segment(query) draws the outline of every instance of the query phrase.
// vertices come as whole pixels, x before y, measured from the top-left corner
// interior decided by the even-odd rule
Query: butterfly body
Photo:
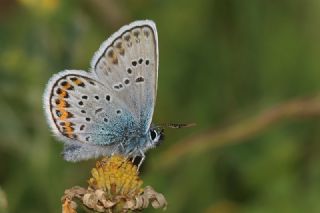
[[[52,77],[49,81],[44,94],[44,106],[48,122],[54,133],[65,145],[64,158],[69,161],[76,161],[114,154],[120,154],[131,157],[144,156],[145,151],[155,146],[160,140],[162,131],[151,126],[156,97],[158,70],[158,41],[156,28],[154,22],[146,20],[147,21],[137,21],[123,27],[103,43],[92,59],[90,72],[78,70],[68,70],[62,71]]]

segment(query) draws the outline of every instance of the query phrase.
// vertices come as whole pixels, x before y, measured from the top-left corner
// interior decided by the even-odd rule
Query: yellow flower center
[[[116,156],[106,157],[96,163],[96,167],[91,170],[92,177],[89,180],[89,186],[94,189],[100,189],[106,192],[109,197],[114,197],[115,195],[122,196],[129,198],[139,195],[143,192],[142,186],[143,182],[138,176],[137,168],[132,162],[125,158],[118,155],[114,155]]]

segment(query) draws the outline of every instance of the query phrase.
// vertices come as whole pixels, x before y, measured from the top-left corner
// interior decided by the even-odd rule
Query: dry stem
[[[253,137],[267,129],[267,128],[280,122],[286,119],[297,118],[312,118],[316,116],[320,116],[320,99],[318,96],[317,98],[299,99],[287,102],[270,108],[249,119],[243,121],[239,121],[223,129],[219,130],[214,129],[207,131],[183,140],[180,142],[174,145],[167,151],[161,155],[162,166],[168,167],[179,161],[187,154],[195,154],[223,146],[228,145],[245,142],[248,139]]]

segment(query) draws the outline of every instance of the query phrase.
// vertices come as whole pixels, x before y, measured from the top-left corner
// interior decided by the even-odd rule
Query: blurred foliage
[[[60,154],[63,146],[51,135],[45,119],[42,107],[42,95],[46,83],[52,74],[68,68],[87,70],[93,54],[107,37],[123,25],[138,19],[151,19],[156,22],[159,34],[160,62],[158,96],[154,120],[161,123],[175,121],[198,123],[196,128],[177,130],[168,130],[166,140],[160,147],[147,153],[142,173],[145,183],[153,185],[155,189],[165,195],[169,204],[167,212],[216,212],[223,213],[246,212],[320,212],[320,122],[319,117],[300,120],[289,120],[270,127],[263,133],[250,138],[237,145],[221,147],[204,153],[183,158],[172,168],[159,168],[158,164],[163,153],[179,140],[191,135],[202,134],[203,130],[226,126],[249,116],[253,116],[262,109],[296,98],[317,95],[320,90],[320,42],[320,4],[318,0],[299,1],[295,0],[274,1],[234,0],[124,0],[120,1],[112,0],[2,0],[0,4],[0,117],[0,184],[8,198],[8,212],[61,212],[60,199],[65,189],[77,184],[84,185],[94,160],[75,164],[64,162]]]

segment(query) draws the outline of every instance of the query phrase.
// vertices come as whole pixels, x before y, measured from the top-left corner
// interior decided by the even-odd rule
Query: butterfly
[[[63,154],[66,161],[76,161],[114,154],[119,154],[127,156],[144,156],[145,151],[155,146],[161,140],[163,130],[151,125],[156,98],[158,71],[158,39],[156,26],[153,21],[147,20],[143,21],[136,21],[121,28],[103,43],[92,59],[90,72],[79,70],[67,70],[59,72],[50,79],[45,90],[43,99],[45,111],[48,122],[54,133],[64,144]]]
[[[64,144],[63,156],[65,160],[74,162],[102,156],[109,156],[113,154],[118,154],[129,157],[141,156],[144,160],[146,150],[158,145],[163,140],[163,128],[152,124],[152,119],[156,100],[159,56],[158,51],[158,37],[155,22],[148,20],[133,22],[121,28],[102,43],[91,62],[91,70],[88,72],[80,70],[66,70],[52,76],[46,87],[43,98],[45,112],[49,125],[54,133]],[[172,124],[168,127],[179,128],[182,126]]]

